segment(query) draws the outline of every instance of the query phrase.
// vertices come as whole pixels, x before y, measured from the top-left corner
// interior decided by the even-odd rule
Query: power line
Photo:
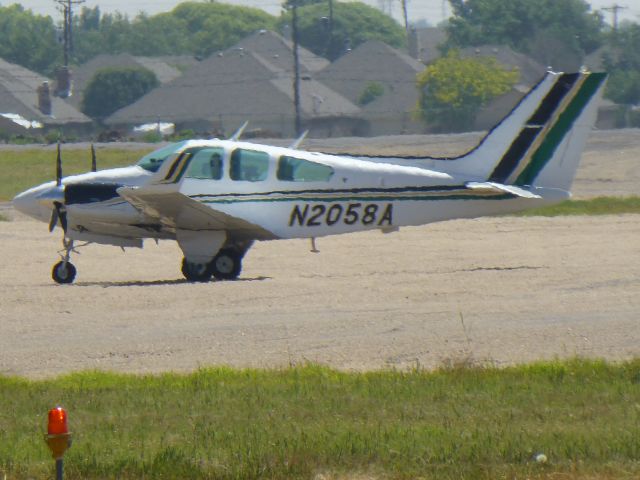
[[[53,0],[63,8],[64,20],[63,46],[64,50],[64,67],[68,69],[69,61],[69,56],[73,49],[73,36],[72,32],[73,18],[73,8],[75,5],[79,5],[85,2],[85,0]]]
[[[608,7],[604,7],[602,10],[608,11],[612,12],[613,20],[613,29],[614,33],[617,32],[618,28],[618,12],[621,10],[627,9],[629,7],[619,5],[614,3],[612,6]]]

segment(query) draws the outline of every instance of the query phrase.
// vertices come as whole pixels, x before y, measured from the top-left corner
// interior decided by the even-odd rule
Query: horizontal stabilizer
[[[533,199],[541,199],[542,197],[523,188],[512,185],[506,185],[493,182],[468,182],[464,185],[470,189],[491,192],[499,192],[508,193],[518,197]]]

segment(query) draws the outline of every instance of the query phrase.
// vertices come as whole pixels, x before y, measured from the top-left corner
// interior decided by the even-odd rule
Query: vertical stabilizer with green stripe
[[[543,188],[549,192],[568,193],[589,133],[596,119],[598,105],[606,79],[606,73],[581,73],[559,74],[553,86],[547,93],[535,112],[528,120],[487,179],[491,182],[529,188]]]

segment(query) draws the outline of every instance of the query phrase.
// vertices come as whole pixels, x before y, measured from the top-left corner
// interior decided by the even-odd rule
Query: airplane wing
[[[263,240],[277,238],[274,234],[257,225],[240,218],[232,216],[202,204],[179,192],[168,190],[162,186],[153,185],[145,187],[121,187],[116,192],[137,209],[172,230],[223,230],[230,233],[237,238],[258,239]]]
[[[475,190],[497,192],[507,193],[519,197],[533,199],[541,199],[541,196],[523,188],[512,185],[508,185],[492,182],[468,182],[464,185],[468,188]]]

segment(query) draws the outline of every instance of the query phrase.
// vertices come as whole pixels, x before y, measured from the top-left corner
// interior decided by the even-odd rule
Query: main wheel
[[[219,280],[236,280],[240,274],[242,266],[241,267],[242,256],[234,249],[228,248],[220,251],[214,258],[210,264],[210,270],[215,278]]]
[[[59,284],[69,284],[73,282],[75,278],[76,274],[76,268],[72,263],[68,262],[60,261],[53,266],[52,273],[52,277],[55,282]]]
[[[182,272],[184,276],[188,281],[193,282],[207,282],[211,280],[212,274],[207,264],[187,262],[186,258],[183,258],[182,267]]]

